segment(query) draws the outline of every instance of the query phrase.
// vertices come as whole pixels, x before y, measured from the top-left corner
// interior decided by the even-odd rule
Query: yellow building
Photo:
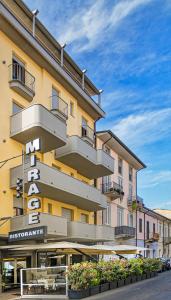
[[[42,226],[46,229],[38,241],[61,240],[66,240],[90,242],[113,240],[113,229],[108,226],[99,226],[97,220],[97,211],[106,208],[106,197],[96,186],[96,178],[112,174],[114,166],[113,158],[101,149],[96,150],[96,139],[95,134],[97,121],[106,115],[100,106],[100,92],[73,60],[22,1],[18,0],[12,1],[0,0],[0,75],[1,101],[0,118],[1,122],[0,131],[0,176],[1,180],[0,189],[1,208],[0,213],[0,241],[1,245],[8,243],[9,233],[13,234],[11,242],[16,243],[29,243],[28,239],[16,234]],[[41,151],[36,153],[37,157],[37,167],[40,171],[40,179],[36,182],[40,192],[39,224],[28,225],[28,217],[29,213],[28,204],[29,198],[27,194],[29,186],[27,178],[27,173],[30,168],[30,158],[25,155],[25,144],[40,137]],[[24,197],[16,198],[16,184],[18,178],[24,179]],[[97,103],[92,99],[97,95]],[[3,254],[8,258],[10,253]],[[32,240],[36,241],[36,237]]]

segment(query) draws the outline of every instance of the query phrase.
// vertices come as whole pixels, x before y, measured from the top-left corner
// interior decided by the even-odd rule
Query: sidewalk
[[[0,300],[16,300],[20,299],[20,295],[19,292],[21,291],[17,290],[14,290],[0,294]]]

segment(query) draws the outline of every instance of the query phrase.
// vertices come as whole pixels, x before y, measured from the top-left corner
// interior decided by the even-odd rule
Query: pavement
[[[129,285],[113,290],[99,294],[98,295],[86,298],[88,300],[98,300],[102,299],[109,300],[171,300],[171,271],[168,271],[161,274],[160,274],[156,277],[142,281]]]
[[[169,271],[158,275],[158,276],[153,278],[142,281],[129,285],[109,291],[90,297],[84,299],[89,300],[124,300],[171,300],[171,271]],[[10,292],[6,292],[0,295],[0,300],[16,300],[21,299],[19,295],[17,290],[15,290]]]

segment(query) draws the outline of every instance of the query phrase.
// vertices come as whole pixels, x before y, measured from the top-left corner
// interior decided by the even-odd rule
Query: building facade
[[[171,224],[171,220],[170,220],[166,217],[148,208],[143,205],[142,207],[138,209],[136,214],[137,218],[137,246],[142,247],[148,248],[150,250],[144,251],[143,255],[146,257],[170,257],[171,255],[170,240]]]
[[[102,224],[106,224],[114,227],[115,233],[115,237],[114,241],[109,244],[128,244],[136,245],[136,215],[134,212],[134,207],[138,200],[137,195],[137,172],[145,167],[145,166],[135,154],[121,141],[110,131],[105,131],[97,132],[97,142],[98,146],[102,148],[109,154],[114,158],[114,172],[112,175],[104,176],[98,180],[99,187],[108,198],[108,204],[107,208],[99,213],[99,217]]]
[[[107,197],[97,187],[97,178],[112,174],[114,166],[113,158],[102,149],[96,146],[96,122],[105,115],[100,105],[100,92],[80,68],[50,34],[44,26],[36,18],[36,27],[33,21],[34,15],[21,0],[12,1],[0,0],[0,66],[1,104],[0,117],[1,121],[0,142],[0,159],[1,165],[0,172],[1,182],[0,189],[1,199],[0,222],[0,245],[24,243],[34,243],[66,240],[78,242],[93,243],[113,240],[115,230],[110,226],[98,224],[97,215],[98,211],[107,207]],[[21,265],[25,267],[35,265],[34,253],[23,253],[19,258],[16,252],[1,251],[2,270],[6,270],[12,260],[15,267],[15,272],[10,280],[17,284],[18,276],[17,268]],[[40,151],[36,151],[36,161],[32,162],[30,152],[34,152],[34,148]],[[42,265],[43,255],[37,258],[37,265]],[[25,145],[31,145],[27,156]],[[51,265],[52,261],[47,259],[46,263]],[[39,140],[40,147],[35,146]],[[92,100],[97,95],[97,101]]]

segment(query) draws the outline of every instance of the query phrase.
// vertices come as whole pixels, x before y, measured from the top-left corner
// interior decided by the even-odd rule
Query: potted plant
[[[91,275],[90,284],[90,296],[98,294],[100,291],[100,278],[97,270],[95,268],[91,270],[90,271]]]
[[[131,275],[131,279],[132,283],[137,282],[135,281],[140,281],[142,278],[142,263],[143,265],[142,259],[138,258],[134,259],[129,260],[129,271]]]
[[[75,264],[69,267],[68,272],[68,278],[70,286],[69,290],[68,291],[68,295],[69,299],[81,299],[89,296],[89,267],[88,263],[77,263],[79,264]]]
[[[97,269],[99,274],[100,280],[100,292],[103,292],[109,290],[109,274],[110,270],[109,272],[110,266],[109,268],[109,263],[104,261],[100,261],[97,265]]]
[[[118,277],[118,287],[121,287],[125,285],[125,280],[128,274],[127,271],[128,273],[128,264],[126,260],[125,259],[122,259],[120,260],[119,261]]]

